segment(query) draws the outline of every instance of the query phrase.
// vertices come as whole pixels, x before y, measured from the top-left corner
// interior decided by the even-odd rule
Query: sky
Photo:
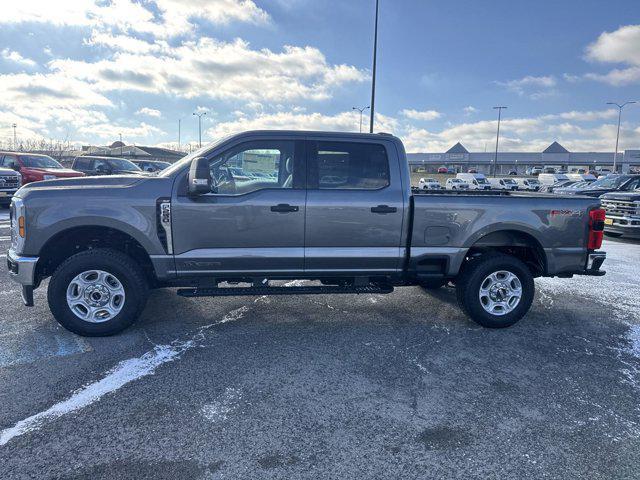
[[[374,0],[22,0],[9,3],[0,16],[0,146],[9,146],[15,123],[18,140],[43,139],[89,145],[105,145],[121,137],[126,144],[177,146],[180,119],[182,145],[198,140],[198,122],[192,112],[203,112],[203,142],[248,129],[269,128],[358,131],[360,114],[351,108],[370,105]],[[409,152],[443,152],[460,140],[471,152],[495,149],[496,105],[506,106],[501,127],[500,151],[540,151],[556,139],[571,151],[613,151],[619,110],[605,103],[640,99],[640,6],[637,0],[491,0],[380,0],[379,37],[375,129],[401,136]],[[640,148],[640,103],[624,108],[619,149]]]

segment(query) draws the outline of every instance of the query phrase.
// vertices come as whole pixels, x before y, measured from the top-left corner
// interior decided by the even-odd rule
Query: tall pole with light
[[[352,111],[353,110],[359,111],[360,114],[359,131],[361,134],[362,130],[363,112],[367,109],[371,108],[368,106],[360,108],[358,107],[352,107]]]
[[[122,135],[123,134],[119,133],[120,149],[120,156],[124,155],[123,154],[123,150]]]
[[[636,103],[636,101],[627,101],[626,103],[620,104],[613,102],[607,102],[607,105],[614,105],[618,107],[619,111],[617,129],[614,158],[613,163],[613,173],[616,173],[617,153],[618,155],[619,138],[621,122],[621,117],[622,109],[627,105]]]
[[[373,58],[372,79],[371,102],[370,125],[369,132],[373,133],[374,124],[375,106],[375,96],[376,74],[377,52],[378,23],[379,1],[380,0],[376,0],[375,15],[374,37]]]
[[[13,149],[14,151],[17,150],[17,137],[16,132],[17,124],[15,123],[12,124],[13,132]]]
[[[199,149],[202,145],[201,138],[201,126],[202,116],[206,115],[208,113],[206,112],[199,112],[201,113],[194,112],[193,115],[198,117],[199,140]]]
[[[494,159],[493,164],[493,171],[492,176],[495,177],[497,168],[497,160],[498,154],[499,138],[500,128],[501,116],[501,112],[503,109],[507,109],[507,107],[505,106],[496,106],[492,108],[499,110],[498,111],[498,119],[497,128],[496,143]]]

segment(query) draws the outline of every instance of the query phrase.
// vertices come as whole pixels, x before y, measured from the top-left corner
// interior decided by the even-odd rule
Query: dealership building
[[[537,166],[562,167],[570,171],[574,168],[584,168],[588,170],[596,170],[604,167],[612,169],[614,152],[571,152],[557,142],[553,142],[543,152],[497,152],[496,175],[507,174],[514,170],[519,174],[524,174],[528,167]],[[429,173],[435,173],[439,167],[453,168],[458,172],[465,172],[471,168],[486,174],[491,173],[491,167],[495,158],[495,152],[469,152],[461,143],[457,143],[444,153],[411,153],[407,154],[412,171],[420,170]],[[631,171],[640,170],[640,150],[627,150],[617,154],[617,170],[625,173]]]

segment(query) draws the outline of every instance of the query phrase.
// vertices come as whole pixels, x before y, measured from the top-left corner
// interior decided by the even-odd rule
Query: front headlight
[[[13,197],[10,209],[11,235],[11,249],[18,254],[23,253],[24,246],[26,239],[26,210],[23,201],[19,198]]]

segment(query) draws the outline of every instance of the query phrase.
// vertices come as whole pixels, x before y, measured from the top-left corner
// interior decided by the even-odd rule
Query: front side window
[[[248,142],[235,147],[217,156],[210,160],[210,169],[212,180],[212,193],[224,195],[241,195],[264,189],[289,189],[294,188],[294,174],[296,154],[294,141],[278,141],[266,140],[260,141]]]
[[[369,143],[343,142],[316,142],[311,152],[314,159],[313,164],[317,166],[317,183],[319,189],[340,189],[373,190],[383,188],[389,185],[389,166],[385,147],[379,144]]]

